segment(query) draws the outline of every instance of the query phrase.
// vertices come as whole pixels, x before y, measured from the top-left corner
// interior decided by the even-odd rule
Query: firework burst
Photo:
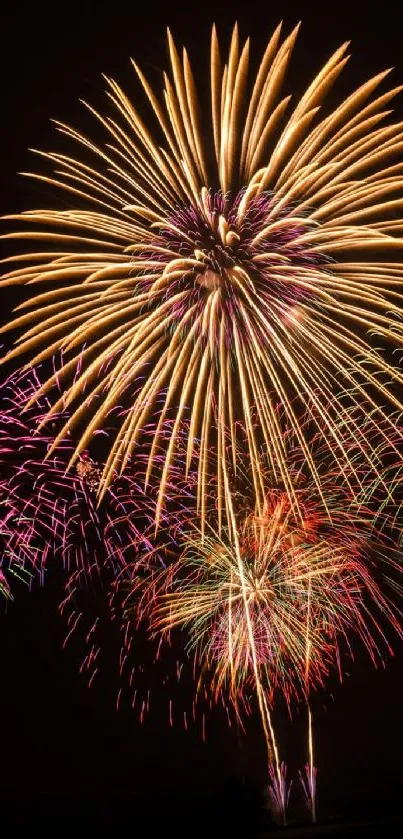
[[[188,639],[188,650],[201,669],[199,689],[208,684],[216,700],[224,694],[240,716],[246,699],[251,693],[257,699],[271,766],[275,766],[276,778],[281,782],[281,765],[270,714],[276,700],[283,696],[290,707],[292,700],[303,698],[308,703],[310,768],[313,772],[312,718],[308,700],[314,687],[324,686],[330,670],[337,667],[342,677],[342,655],[352,653],[352,636],[358,636],[375,663],[385,647],[390,651],[384,630],[388,622],[401,637],[400,611],[394,597],[398,592],[401,567],[385,534],[380,536],[378,528],[387,518],[385,511],[380,512],[377,481],[374,486],[367,481],[366,460],[359,446],[350,453],[353,463],[348,476],[329,470],[329,457],[319,456],[328,450],[319,431],[311,446],[319,465],[319,477],[326,505],[301,451],[295,444],[293,429],[286,439],[288,472],[294,483],[294,500],[283,486],[274,486],[272,468],[262,452],[256,470],[264,482],[256,493],[252,469],[240,448],[231,469],[223,469],[225,495],[228,500],[228,518],[221,515],[217,499],[217,476],[205,490],[213,496],[207,520],[202,528],[196,515],[197,474],[189,475],[187,496],[175,475],[167,495],[183,503],[175,516],[166,511],[167,528],[177,543],[177,558],[167,557],[166,567],[136,567],[131,578],[126,578],[128,615],[136,621],[146,620],[153,636],[169,640],[173,630],[184,629]],[[386,448],[380,428],[378,444]],[[348,486],[359,476],[357,485]],[[178,464],[178,477],[184,472]],[[377,510],[377,528],[373,525]]]
[[[364,396],[377,425],[388,405],[403,408],[391,382],[402,385],[402,375],[379,348],[379,342],[401,347],[401,222],[393,217],[402,206],[402,163],[395,162],[403,146],[403,125],[388,122],[388,105],[400,88],[375,93],[388,72],[380,73],[351,94],[332,113],[322,113],[326,96],[347,61],[345,43],[332,55],[293,108],[281,89],[299,28],[281,41],[281,26],[273,33],[251,86],[248,80],[249,41],[242,45],[235,26],[227,60],[222,62],[215,28],[211,44],[211,119],[200,111],[194,77],[185,48],[181,59],[172,37],[168,36],[171,67],[160,101],[135,63],[134,68],[148,99],[162,140],[153,136],[122,89],[111,78],[106,80],[116,116],[105,116],[87,106],[107,136],[105,144],[97,144],[74,129],[57,122],[58,129],[81,148],[83,159],[54,152],[41,155],[55,166],[56,174],[34,176],[66,192],[86,209],[28,211],[17,218],[31,228],[6,236],[36,240],[39,250],[11,257],[24,265],[6,273],[3,284],[48,285],[21,306],[25,311],[5,328],[26,329],[9,358],[28,352],[34,364],[62,349],[66,352],[61,368],[44,382],[38,393],[49,393],[57,380],[62,383],[63,396],[52,398],[49,417],[68,407],[71,413],[51,447],[52,453],[71,429],[81,427],[71,460],[76,460],[113,411],[122,411],[100,484],[101,494],[135,451],[149,422],[155,423],[155,436],[149,448],[147,479],[151,476],[166,419],[173,419],[172,436],[166,443],[156,516],[158,522],[171,467],[175,463],[178,427],[185,418],[189,421],[186,469],[200,440],[198,475],[200,507],[209,446],[216,446],[215,472],[223,473],[224,427],[234,429],[237,418],[245,425],[251,467],[257,469],[256,449],[263,441],[274,473],[294,497],[276,407],[280,401],[316,481],[317,477],[296,406],[299,400],[325,428],[328,447],[339,469],[344,469],[354,429],[339,424],[347,402],[361,413]],[[258,422],[250,421],[252,406]]]
[[[253,680],[255,661],[263,677],[271,705],[277,690],[290,701],[293,695],[305,695],[315,684],[323,685],[331,665],[339,666],[340,638],[345,644],[353,632],[358,633],[373,658],[377,658],[379,647],[367,623],[368,611],[365,595],[376,602],[398,629],[397,618],[371,576],[367,563],[370,541],[368,532],[364,535],[352,522],[351,511],[340,512],[338,522],[331,525],[320,519],[317,510],[308,510],[304,525],[295,520],[286,492],[270,491],[267,498],[265,514],[262,518],[250,513],[239,534],[239,551],[243,570],[239,566],[239,555],[227,529],[219,540],[213,531],[203,535],[195,529],[184,537],[187,547],[178,560],[155,572],[148,580],[138,608],[151,611],[153,632],[169,632],[176,626],[186,627],[190,637],[189,647],[212,673],[217,694],[225,685],[235,697]],[[309,670],[309,689],[307,685],[307,666]]]
[[[312,820],[314,823],[316,820],[316,798],[317,776],[317,768],[309,763],[306,763],[303,771],[299,770],[299,779],[303,792],[307,808],[308,808],[311,814]]]
[[[100,579],[107,568],[112,581],[129,562],[131,567],[141,545],[148,544],[143,532],[147,529],[150,517],[145,496],[141,492],[133,472],[128,489],[124,478],[118,478],[108,489],[102,510],[97,508],[96,493],[101,469],[87,452],[80,456],[75,471],[65,472],[74,447],[71,438],[66,437],[56,453],[46,458],[54,438],[52,434],[37,430],[49,406],[45,397],[22,414],[22,408],[40,384],[39,370],[14,373],[2,386],[4,408],[0,417],[0,542],[2,568],[16,574],[22,568],[29,574],[39,574],[42,581],[47,570],[59,563],[69,576],[68,587],[71,599],[79,585],[93,581],[97,573]],[[63,424],[66,418],[65,414],[55,417],[54,429]],[[126,506],[131,499],[130,517]],[[120,499],[121,492],[127,503]]]
[[[273,766],[269,766],[269,772],[270,780],[268,787],[269,798],[274,810],[280,817],[285,826],[287,823],[287,812],[292,784],[292,780],[291,782],[287,780],[287,766],[282,762],[280,766],[280,771],[277,775]]]

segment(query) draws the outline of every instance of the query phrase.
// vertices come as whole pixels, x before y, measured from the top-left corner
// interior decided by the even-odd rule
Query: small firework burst
[[[270,781],[268,785],[268,792],[270,801],[274,811],[281,819],[283,824],[287,825],[287,812],[292,785],[293,782],[287,781],[287,767],[284,762],[281,762],[279,772],[276,772],[275,767],[271,765],[269,768]]]
[[[190,471],[186,482],[180,483],[184,469],[181,463],[168,487],[164,524],[168,547],[176,541],[176,555],[168,550],[163,567],[152,560],[125,577],[127,618],[137,623],[145,620],[153,637],[170,641],[173,633],[181,629],[200,672],[198,690],[207,685],[216,701],[224,695],[240,718],[252,694],[258,703],[268,751],[268,759],[280,783],[281,765],[270,715],[275,702],[284,697],[289,707],[295,699],[309,702],[312,689],[325,686],[329,671],[336,667],[342,676],[342,654],[352,654],[352,638],[359,637],[375,664],[384,649],[391,650],[385,633],[388,622],[401,638],[401,614],[395,595],[400,593],[401,563],[395,559],[390,540],[378,530],[389,518],[384,508],[385,488],[381,471],[374,484],[367,481],[368,465],[359,443],[351,453],[355,466],[341,479],[337,470],[329,470],[329,459],[317,457],[319,481],[314,481],[292,431],[285,441],[288,453],[287,467],[295,488],[292,502],[284,486],[276,486],[270,463],[261,452],[257,471],[263,478],[257,489],[242,450],[238,448],[230,469],[225,469],[227,508],[220,509],[218,488],[219,476],[204,484],[208,513],[202,526],[196,514],[198,487],[197,475]],[[320,433],[311,442],[314,453],[327,452]],[[384,432],[380,429],[374,452],[385,446]],[[312,719],[308,704],[310,726],[309,753],[313,761]],[[182,444],[181,456],[186,459],[186,445]],[[176,512],[168,506],[173,500]]]
[[[84,483],[90,488],[92,492],[97,492],[102,474],[102,468],[95,462],[91,459],[87,453],[82,453],[76,463],[76,470],[77,474],[83,483]]]
[[[138,609],[151,609],[152,631],[169,633],[175,626],[186,627],[190,637],[190,649],[206,663],[207,672],[211,672],[217,693],[226,686],[236,697],[253,679],[256,666],[262,676],[271,703],[277,691],[289,699],[295,694],[306,695],[306,668],[309,661],[309,686],[323,685],[330,666],[339,663],[339,641],[346,641],[352,632],[358,632],[373,658],[379,649],[366,623],[365,593],[377,598],[378,604],[398,628],[397,618],[373,580],[365,563],[368,542],[349,522],[348,514],[339,518],[339,528],[334,524],[321,534],[321,522],[313,521],[312,510],[305,526],[290,520],[289,503],[286,493],[270,492],[264,517],[247,516],[239,536],[239,551],[226,531],[219,540],[214,533],[186,533],[187,548],[177,561],[147,577]]]
[[[306,804],[311,814],[312,820],[316,822],[316,799],[317,777],[317,768],[309,763],[306,763],[303,771],[299,770],[299,779],[303,792]]]

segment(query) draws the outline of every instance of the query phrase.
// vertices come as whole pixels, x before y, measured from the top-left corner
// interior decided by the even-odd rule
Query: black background
[[[65,628],[56,611],[61,588],[56,570],[44,588],[29,593],[21,587],[16,602],[1,619],[0,784],[0,824],[39,824],[38,819],[56,834],[70,818],[78,826],[86,812],[90,823],[109,818],[111,824],[129,819],[142,835],[141,820],[157,810],[167,825],[181,807],[193,807],[195,821],[208,800],[243,778],[261,788],[266,781],[263,739],[258,724],[252,720],[247,737],[227,728],[223,714],[211,712],[204,744],[197,726],[186,733],[181,725],[169,726],[168,700],[163,696],[142,726],[124,702],[118,712],[114,704],[119,686],[113,653],[99,680],[90,691],[78,671],[82,653],[77,641],[62,651]],[[190,4],[122,3],[103,3],[10,3],[1,13],[1,143],[0,166],[2,211],[11,212],[51,203],[53,193],[14,174],[18,171],[35,170],[38,164],[26,148],[58,148],[58,139],[48,118],[55,117],[86,129],[89,120],[78,100],[80,96],[101,108],[104,102],[101,72],[114,76],[135,99],[137,88],[128,57],[133,56],[155,85],[161,86],[161,71],[166,65],[165,27],[169,24],[178,42],[185,42],[195,65],[197,81],[202,85],[207,80],[210,24],[215,20],[225,41],[236,18],[243,36],[251,35],[256,64],[274,26],[284,17],[287,31],[301,18],[303,22],[287,84],[300,92],[330,54],[342,41],[352,39],[353,56],[330,98],[331,105],[371,75],[393,64],[392,84],[403,82],[402,27],[397,4],[337,3],[250,3]],[[355,662],[347,663],[343,685],[335,679],[314,700],[320,808],[324,816],[387,814],[400,810],[403,744],[402,729],[401,647],[395,642],[396,656],[388,660],[386,669],[376,671],[360,651]],[[284,707],[275,713],[281,749],[293,775],[304,760],[305,718],[303,708],[291,722]],[[1,317],[17,300],[16,293],[2,290]],[[403,118],[401,101],[396,107]]]

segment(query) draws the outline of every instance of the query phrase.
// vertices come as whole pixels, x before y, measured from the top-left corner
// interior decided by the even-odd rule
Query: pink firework
[[[273,766],[269,766],[269,772],[270,780],[268,786],[268,792],[271,803],[274,810],[280,817],[285,826],[287,823],[287,812],[292,785],[293,782],[287,780],[287,767],[284,762],[281,762],[278,773]]]
[[[60,564],[76,582],[92,578],[107,568],[113,579],[135,555],[149,522],[145,497],[133,476],[126,492],[124,476],[112,482],[106,494],[102,507],[98,507],[95,492],[101,470],[96,461],[85,451],[73,470],[66,471],[73,447],[73,442],[68,435],[56,453],[47,458],[53,439],[52,433],[65,416],[55,417],[53,429],[40,429],[41,421],[47,410],[46,399],[41,399],[23,412],[22,408],[40,384],[40,370],[14,373],[2,386],[4,408],[0,416],[0,541],[4,576],[8,571],[23,567],[42,578],[50,565]],[[132,498],[131,516],[120,496]]]

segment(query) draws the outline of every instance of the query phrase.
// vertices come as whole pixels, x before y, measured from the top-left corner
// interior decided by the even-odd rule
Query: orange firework
[[[388,622],[401,637],[401,614],[394,594],[401,594],[401,566],[392,552],[392,542],[378,533],[380,525],[389,521],[386,511],[381,509],[385,491],[367,481],[365,454],[358,448],[349,451],[353,465],[349,475],[332,474],[321,433],[312,441],[322,494],[311,477],[305,460],[291,433],[284,440],[287,451],[287,469],[294,486],[295,504],[284,486],[274,486],[273,473],[263,452],[253,471],[240,447],[230,469],[223,469],[227,514],[224,518],[217,503],[217,477],[205,489],[211,496],[207,518],[202,524],[195,514],[198,475],[189,474],[187,495],[178,478],[183,472],[180,462],[168,492],[168,501],[183,498],[176,512],[165,510],[165,525],[178,544],[179,554],[164,568],[152,562],[144,569],[135,566],[127,600],[128,615],[147,622],[153,636],[168,639],[174,629],[184,629],[188,637],[188,649],[201,667],[200,686],[207,681],[217,699],[226,694],[239,714],[251,689],[257,699],[270,760],[280,782],[281,766],[273,731],[271,709],[276,699],[284,696],[288,704],[301,696],[308,702],[310,773],[313,792],[313,733],[309,701],[312,689],[323,685],[331,667],[341,668],[342,653],[351,651],[351,639],[357,635],[375,663],[384,644],[390,650],[384,630]],[[253,479],[254,470],[262,476],[260,491],[256,494]],[[373,447],[386,447],[381,428]],[[315,805],[312,801],[312,814],[315,819]],[[391,440],[389,454],[394,451]]]
[[[146,582],[134,581],[134,587],[141,585],[141,597],[135,608],[148,617],[154,633],[168,633],[175,627],[184,627],[189,631],[190,648],[203,661],[214,682],[217,694],[226,686],[235,699],[255,677],[255,662],[271,705],[278,691],[290,701],[292,695],[305,695],[316,684],[322,684],[332,664],[339,665],[341,640],[346,643],[353,632],[358,633],[374,660],[380,651],[372,630],[377,626],[370,617],[372,602],[399,629],[397,614],[371,575],[369,557],[371,549],[371,526],[361,517],[360,525],[349,507],[333,509],[333,523],[329,524],[314,505],[307,505],[303,524],[293,513],[287,493],[279,491],[271,491],[267,494],[264,517],[244,513],[238,536],[239,551],[228,528],[224,528],[220,539],[211,528],[203,536],[194,524],[184,535],[185,548],[179,558],[165,569],[157,569]]]

